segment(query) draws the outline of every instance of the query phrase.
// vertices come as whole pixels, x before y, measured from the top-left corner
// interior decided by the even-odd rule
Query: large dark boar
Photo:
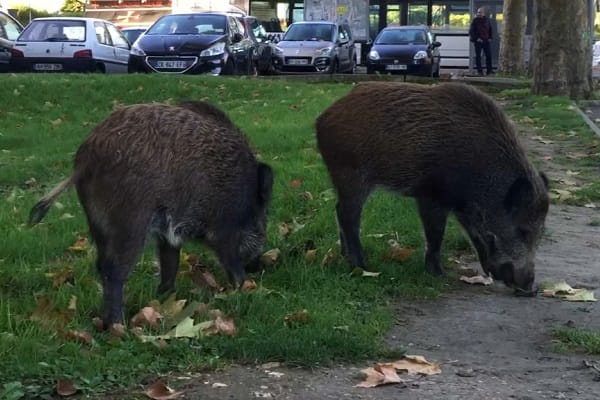
[[[176,106],[153,104],[127,106],[117,110],[95,128],[76,152],[73,175],[58,185],[31,209],[30,223],[37,223],[42,219],[58,195],[74,184],[86,215],[91,235],[97,248],[97,267],[104,290],[104,326],[122,321],[123,293],[128,276],[139,257],[149,236],[156,238],[161,271],[159,293],[174,289],[182,242],[188,239],[200,239],[214,250],[233,284],[239,286],[245,278],[244,266],[259,258],[266,236],[267,210],[272,190],[273,176],[269,166],[257,161],[242,133],[222,111],[204,102],[187,102]]]
[[[364,202],[375,187],[382,187],[416,199],[427,242],[425,265],[428,272],[442,274],[440,251],[448,214],[453,212],[466,231],[476,249],[484,271],[512,287],[530,293],[533,287],[535,250],[540,239],[549,205],[546,177],[539,174],[527,158],[510,121],[490,97],[467,85],[450,83],[433,86],[384,82],[359,84],[347,95],[335,103],[318,117],[315,127],[318,145],[338,195],[337,212],[342,248],[353,266],[366,267],[359,237],[360,217]]]

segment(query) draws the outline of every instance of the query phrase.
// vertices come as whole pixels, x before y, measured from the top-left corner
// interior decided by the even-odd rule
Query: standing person
[[[475,57],[477,71],[479,75],[483,75],[483,71],[481,61],[481,53],[483,49],[486,61],[486,73],[489,75],[493,73],[492,64],[492,60],[490,42],[492,39],[492,28],[489,20],[485,15],[484,8],[478,8],[477,11],[476,17],[472,20],[469,31],[470,41],[474,43],[476,59]]]

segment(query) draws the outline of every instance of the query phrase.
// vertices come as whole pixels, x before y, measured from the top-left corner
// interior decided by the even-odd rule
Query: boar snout
[[[531,296],[535,293],[534,286],[535,275],[533,265],[528,265],[523,268],[515,268],[514,263],[503,263],[498,268],[494,268],[490,271],[492,276],[496,279],[503,281],[507,286],[515,290],[515,294],[523,296]]]

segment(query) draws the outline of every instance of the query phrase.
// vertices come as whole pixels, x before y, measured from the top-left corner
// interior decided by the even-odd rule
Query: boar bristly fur
[[[245,279],[244,266],[260,257],[266,236],[267,210],[271,195],[273,176],[269,166],[257,161],[243,134],[222,111],[207,103],[190,101],[179,105],[147,104],[128,106],[118,109],[96,127],[76,152],[73,175],[58,185],[31,210],[30,223],[38,223],[59,194],[74,184],[87,219],[91,236],[97,249],[97,267],[104,290],[104,325],[122,322],[124,286],[149,237],[156,238],[160,267],[159,293],[173,291],[182,243],[190,238],[200,240],[214,250],[233,284],[238,287]]]
[[[466,231],[476,249],[484,271],[521,291],[530,292],[534,281],[534,262],[535,250],[540,239],[549,205],[547,179],[529,162],[512,124],[494,100],[478,90],[463,84],[448,83],[432,86],[382,82],[358,84],[350,93],[333,104],[318,117],[316,124],[317,143],[339,198],[336,208],[343,252],[347,255],[352,266],[366,267],[359,236],[361,210],[371,191],[379,186],[416,199],[427,243],[425,266],[430,273],[442,274],[440,251],[448,214],[453,212]]]

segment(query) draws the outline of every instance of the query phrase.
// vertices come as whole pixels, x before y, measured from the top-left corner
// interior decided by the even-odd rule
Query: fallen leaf
[[[567,170],[566,173],[567,175],[571,176],[575,176],[580,175],[580,172],[576,171]]]
[[[325,266],[328,264],[329,264],[336,259],[336,256],[332,248],[329,248],[326,253],[321,262],[321,266]]]
[[[302,193],[301,192],[300,196],[303,200],[307,201],[311,201],[313,200],[313,196],[310,192],[306,191]]]
[[[67,309],[70,313],[74,314],[77,310],[77,297],[74,295],[72,295],[69,301],[69,303]]]
[[[70,396],[74,394],[78,391],[74,384],[71,380],[65,379],[58,379],[56,383],[56,391],[59,396],[65,397]]]
[[[577,160],[585,158],[589,158],[589,156],[587,153],[575,152],[568,152],[570,153],[566,153],[566,158],[574,160]]]
[[[493,282],[493,278],[489,277],[485,277],[480,275],[470,276],[464,276],[464,275],[460,277],[461,282],[462,281],[471,284],[479,284],[487,286],[492,284]]]
[[[355,270],[354,268],[350,274],[351,276],[368,277],[377,277],[382,273],[380,272],[373,272],[367,271],[359,267],[355,268]]]
[[[69,246],[68,249],[69,251],[80,252],[86,251],[88,247],[88,239],[85,237],[78,237],[76,241],[73,245]]]
[[[559,200],[564,200],[568,199],[572,197],[572,193],[570,191],[562,189],[554,189],[554,188],[550,190],[550,196],[552,199]]]
[[[172,319],[183,310],[187,301],[186,299],[176,300],[176,293],[172,293],[162,304],[155,301],[150,302],[149,306],[153,307],[157,311],[166,319]]]
[[[364,369],[361,371],[365,376],[365,380],[354,387],[370,388],[382,385],[389,384],[399,383],[403,382],[401,378],[397,374],[396,370],[392,364],[376,364],[375,367],[371,367]]]
[[[392,261],[396,261],[403,262],[410,258],[415,251],[414,249],[401,247],[399,243],[395,239],[390,239],[388,242],[389,247],[388,251],[384,256],[384,260]]]
[[[393,363],[394,368],[398,370],[404,371],[408,373],[409,375],[413,374],[428,375],[440,374],[441,370],[439,364],[428,362],[423,356],[417,355],[405,355],[404,358]]]
[[[133,326],[138,326],[143,327],[148,326],[152,328],[156,328],[160,326],[160,321],[163,317],[157,310],[152,307],[148,306],[141,309],[137,314],[132,317],[130,321]]]
[[[291,233],[291,229],[289,225],[287,223],[283,222],[278,225],[278,229],[280,236],[282,236],[284,237],[290,234]]]
[[[46,277],[52,280],[52,284],[53,288],[57,288],[63,285],[68,282],[72,284],[74,276],[73,273],[73,269],[70,267],[66,267],[60,270],[45,273]]]
[[[295,189],[300,187],[303,183],[303,179],[301,178],[296,178],[289,182],[289,187]]]
[[[586,204],[585,203],[584,207],[589,208],[597,208],[597,205],[594,203],[591,202]]]
[[[281,253],[279,249],[278,248],[274,248],[265,252],[260,258],[261,265],[262,264],[266,266],[272,266],[276,264],[278,260]]]
[[[317,249],[310,249],[305,251],[305,260],[308,261],[313,261],[316,259],[317,253]]]
[[[44,327],[48,327],[57,325],[62,326],[66,325],[71,320],[71,316],[64,312],[55,311],[54,306],[50,298],[46,295],[42,295],[37,298],[36,308],[30,316],[30,320],[38,322]]]
[[[255,281],[251,279],[245,279],[240,289],[243,292],[249,292],[253,291],[257,289],[257,285]]]
[[[51,125],[56,126],[60,125],[63,122],[61,118],[57,118],[57,119],[51,121]]]
[[[124,337],[126,334],[125,326],[123,324],[117,323],[112,323],[108,330],[109,334],[115,337],[120,338]]]
[[[578,302],[596,302],[597,300],[594,295],[594,292],[590,290],[584,289],[576,289],[576,291],[574,294],[568,295],[563,296],[562,298],[567,301]]]
[[[207,288],[218,289],[219,286],[213,273],[204,269],[200,265],[196,264],[197,265],[192,265],[191,269],[190,276],[192,280],[197,286]]]
[[[553,144],[554,142],[554,141],[546,139],[540,136],[532,136],[531,138],[534,140],[536,140],[544,144]]]
[[[541,285],[542,289],[542,296],[557,298],[567,301],[578,302],[593,302],[597,301],[592,290],[581,288],[574,288],[562,280],[561,282]]]
[[[284,322],[289,325],[294,324],[303,324],[307,323],[309,318],[309,314],[307,310],[303,308],[303,310],[288,314],[284,317]]]
[[[90,344],[93,342],[93,338],[91,334],[85,331],[81,330],[72,330],[64,331],[60,328],[56,330],[60,336],[67,340],[76,342],[84,344]]]
[[[169,400],[178,398],[183,392],[178,392],[174,390],[165,384],[162,380],[158,380],[148,388],[145,392],[146,396],[154,400]]]
[[[228,387],[228,385],[223,383],[217,382],[216,382],[211,385],[213,389],[214,388],[221,388]]]
[[[207,335],[216,334],[222,333],[228,336],[236,336],[236,329],[234,323],[233,318],[230,317],[226,318],[222,317],[219,312],[214,321],[214,327],[215,327],[214,334],[211,329],[206,332]]]

